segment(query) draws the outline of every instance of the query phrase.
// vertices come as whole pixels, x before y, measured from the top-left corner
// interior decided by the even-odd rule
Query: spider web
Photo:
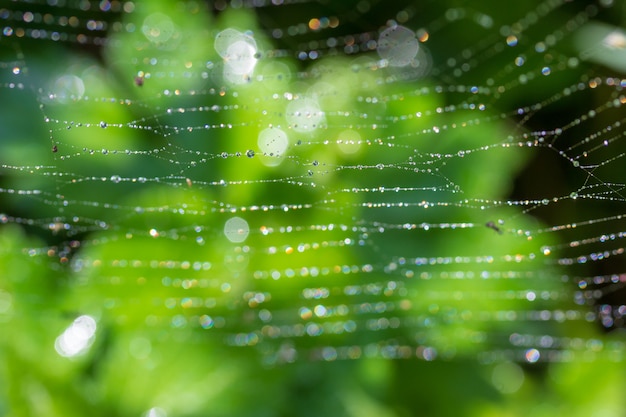
[[[332,6],[303,1],[185,2],[168,11],[140,2],[22,2],[0,10],[3,90],[1,192],[5,259],[15,258],[21,272],[2,283],[0,317],[10,325],[24,310],[87,316],[101,327],[169,332],[171,338],[253,349],[267,366],[296,361],[334,361],[371,357],[435,359],[472,358],[484,362],[567,362],[593,356],[622,360],[623,344],[600,331],[624,328],[623,172],[625,80],[619,70],[626,40],[612,12],[620,7],[607,1],[585,6],[552,0],[516,7],[492,17],[488,9],[399,2],[390,10],[377,1]],[[56,278],[45,282],[32,269]],[[82,319],[79,327],[96,325]]]

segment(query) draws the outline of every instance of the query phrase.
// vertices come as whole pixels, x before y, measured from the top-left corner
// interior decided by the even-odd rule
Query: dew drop
[[[506,41],[507,45],[513,47],[517,45],[518,43],[518,39],[516,36],[512,35],[511,35],[507,37]]]
[[[246,156],[249,158],[253,158],[255,156],[255,152],[252,150],[247,150],[246,152]]]
[[[525,353],[525,358],[527,362],[532,363],[536,363],[540,358],[540,353],[537,349],[531,348],[533,349],[528,349]]]

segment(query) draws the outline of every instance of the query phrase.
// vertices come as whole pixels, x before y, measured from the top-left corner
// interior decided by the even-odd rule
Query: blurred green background
[[[604,1],[589,7],[552,1],[516,3],[331,1],[97,2],[91,1],[1,4],[2,107],[0,129],[0,188],[0,415],[13,416],[527,416],[623,416],[624,347],[619,330],[606,334],[593,318],[594,302],[575,304],[576,283],[549,257],[546,250],[570,238],[556,233],[525,233],[578,218],[600,218],[619,211],[619,201],[571,207],[567,198],[525,214],[522,207],[497,202],[569,196],[584,181],[579,172],[541,147],[518,147],[525,133],[567,125],[578,115],[617,97],[614,89],[581,92],[544,110],[519,114],[515,109],[542,102],[566,87],[599,74],[620,71],[622,45],[612,53],[583,54],[623,23],[623,4]],[[384,66],[375,48],[379,32],[398,23],[416,32],[421,52],[413,66]],[[568,136],[574,143],[622,118],[618,112],[607,112]],[[619,167],[598,172],[605,181],[619,183]],[[549,66],[551,75],[524,83],[520,77],[543,72]],[[515,58],[523,56],[527,66],[517,69]]]

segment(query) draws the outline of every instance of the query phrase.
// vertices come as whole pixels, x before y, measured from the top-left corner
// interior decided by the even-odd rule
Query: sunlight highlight
[[[87,315],[83,315],[74,320],[74,322],[55,340],[55,348],[58,354],[64,357],[74,357],[85,353],[93,343],[95,339],[95,334],[97,326],[94,318]]]
[[[250,80],[258,60],[257,56],[258,52],[256,42],[253,37],[248,34],[240,32],[234,29],[226,29],[216,35],[214,46],[219,55],[223,58],[224,65],[223,74],[225,80],[235,84],[240,84],[251,81]]]

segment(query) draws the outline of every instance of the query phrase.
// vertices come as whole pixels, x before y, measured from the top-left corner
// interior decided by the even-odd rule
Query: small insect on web
[[[487,227],[495,231],[499,234],[502,234],[503,232],[499,226],[500,225],[496,225],[493,221],[489,221],[484,225]]]

